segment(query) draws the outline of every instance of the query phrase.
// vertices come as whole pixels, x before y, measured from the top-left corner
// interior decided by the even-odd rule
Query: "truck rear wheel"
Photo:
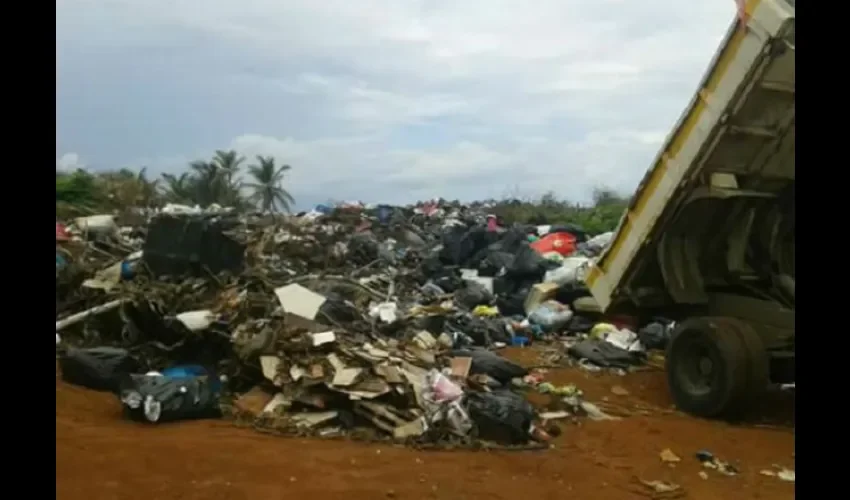
[[[667,350],[667,372],[668,382],[674,401],[679,409],[696,416],[711,418],[719,417],[736,418],[742,416],[748,410],[758,394],[766,388],[768,381],[769,367],[767,355],[759,336],[749,325],[736,319],[708,317],[689,319],[680,323],[675,329]]]

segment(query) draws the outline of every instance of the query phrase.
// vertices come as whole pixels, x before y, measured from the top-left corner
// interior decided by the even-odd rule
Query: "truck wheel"
[[[728,332],[735,332],[744,344],[747,352],[746,358],[748,371],[748,379],[745,391],[745,397],[747,401],[747,407],[752,407],[766,391],[770,382],[770,360],[761,337],[748,323],[735,318],[726,317],[716,319],[722,324],[721,328]]]
[[[755,392],[764,388],[755,386],[763,381],[761,373],[767,374],[767,358],[757,334],[746,324],[732,318],[694,318],[681,322],[675,329],[667,350],[667,376],[672,396],[678,408],[693,415],[708,418],[741,416],[749,406]]]

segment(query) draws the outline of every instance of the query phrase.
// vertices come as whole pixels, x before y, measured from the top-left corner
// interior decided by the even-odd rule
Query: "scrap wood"
[[[425,375],[452,366],[464,393],[486,392],[490,387],[462,384],[473,364],[472,358],[451,357],[451,350],[471,342],[485,350],[494,344],[490,337],[503,333],[503,317],[473,318],[464,308],[452,303],[435,302],[434,295],[446,300],[454,296],[439,287],[436,275],[420,265],[442,239],[443,221],[419,217],[417,238],[428,241],[411,245],[400,243],[405,237],[393,228],[359,224],[365,219],[359,213],[329,216],[318,222],[287,218],[261,222],[243,214],[235,214],[244,228],[228,231],[231,238],[240,232],[248,257],[240,268],[215,275],[207,263],[192,261],[194,277],[185,280],[178,271],[154,274],[155,262],[145,260],[129,277],[125,275],[110,293],[89,294],[99,301],[118,299],[133,305],[121,310],[124,324],[117,343],[143,358],[145,366],[160,369],[171,363],[195,362],[201,354],[224,376],[228,391],[243,395],[248,387],[259,386],[274,397],[261,410],[274,416],[257,416],[251,425],[274,428],[275,432],[314,436],[320,430],[291,424],[294,420],[319,419],[315,411],[338,412],[339,428],[320,432],[339,432],[352,438],[405,440],[424,447],[522,450],[548,448],[547,444],[503,447],[481,440],[475,430],[464,436],[452,436],[450,432],[436,432],[411,439],[422,431],[420,416],[434,401],[425,397],[434,391]],[[296,318],[274,297],[276,287],[298,285],[326,298],[312,318]],[[199,310],[212,310],[215,320],[188,333],[177,316]],[[368,304],[390,302],[398,320],[373,321],[366,310]],[[431,324],[432,320],[452,322],[475,320],[479,325],[462,322],[445,327]],[[205,353],[215,341],[224,344],[223,353]],[[443,265],[445,272],[457,275],[464,265]],[[353,233],[363,236],[367,248],[358,248]],[[463,414],[464,424],[455,424],[465,432],[472,417]],[[92,325],[105,331],[113,325]],[[367,422],[352,419],[351,412]],[[119,243],[117,251],[130,245]],[[305,408],[315,413],[299,414]]]
[[[56,330],[57,332],[67,327],[80,322],[92,316],[104,313],[116,309],[126,301],[122,299],[118,299],[99,305],[78,313],[74,314],[56,322]]]
[[[655,500],[668,500],[682,498],[688,495],[686,492],[679,484],[656,480],[645,480],[637,476],[633,476],[633,482],[639,484],[643,488],[631,490],[633,492],[642,496],[646,496]]]
[[[406,418],[398,411],[387,405],[365,401],[357,401],[354,406],[354,413],[371,421],[377,427],[391,434],[395,431],[396,428],[404,426],[414,419],[409,416]]]

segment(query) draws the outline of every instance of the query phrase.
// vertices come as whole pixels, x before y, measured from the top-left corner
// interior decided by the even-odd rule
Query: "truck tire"
[[[756,332],[744,322],[730,318],[703,317],[688,319],[677,325],[668,346],[666,359],[668,383],[675,403],[679,409],[696,416],[710,418],[739,418],[745,414],[757,393],[763,390],[767,384],[768,364],[767,355]]]
[[[770,360],[761,337],[747,322],[732,317],[716,318],[716,320],[725,326],[720,327],[729,333],[735,332],[744,344],[747,354],[748,379],[746,384],[745,395],[748,403],[740,409],[745,412],[748,408],[752,408],[766,392],[770,381]],[[744,416],[743,412],[736,415],[734,411],[730,416]]]

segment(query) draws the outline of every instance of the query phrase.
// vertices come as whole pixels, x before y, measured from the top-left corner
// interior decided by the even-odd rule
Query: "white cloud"
[[[86,165],[85,164],[77,153],[66,153],[56,159],[56,170],[63,171],[73,171],[79,169],[85,169]]]
[[[335,108],[339,118],[353,122],[362,126],[385,127],[396,125],[414,124],[428,119],[469,113],[475,110],[474,106],[462,97],[438,93],[406,95],[402,92],[377,89],[365,82],[351,79],[335,78],[310,73],[299,75],[284,83],[282,87],[285,91],[298,95],[320,97],[330,100]]]
[[[446,190],[465,198],[495,196],[516,185],[529,192],[555,190],[573,199],[586,198],[592,186],[605,183],[626,190],[634,188],[692,93],[735,12],[733,0],[694,0],[690,2],[605,0],[538,0],[529,3],[516,0],[243,0],[235,3],[222,0],[62,0],[56,4],[60,95],[65,71],[72,78],[98,80],[110,67],[106,62],[125,59],[154,69],[115,77],[118,83],[158,92],[163,114],[169,114],[167,78],[185,73],[199,96],[214,85],[237,84],[239,91],[208,91],[211,96],[192,111],[202,117],[237,99],[246,116],[222,120],[221,133],[209,132],[181,150],[145,151],[145,158],[186,156],[227,142],[247,154],[273,154],[292,165],[292,190],[295,195],[399,199],[434,190]],[[102,164],[96,144],[84,150],[71,143],[71,147]],[[86,112],[96,115],[101,109],[96,97],[88,96]],[[135,106],[130,93],[125,93],[128,110]],[[107,159],[129,163],[134,157]],[[174,134],[189,134],[175,125]]]

